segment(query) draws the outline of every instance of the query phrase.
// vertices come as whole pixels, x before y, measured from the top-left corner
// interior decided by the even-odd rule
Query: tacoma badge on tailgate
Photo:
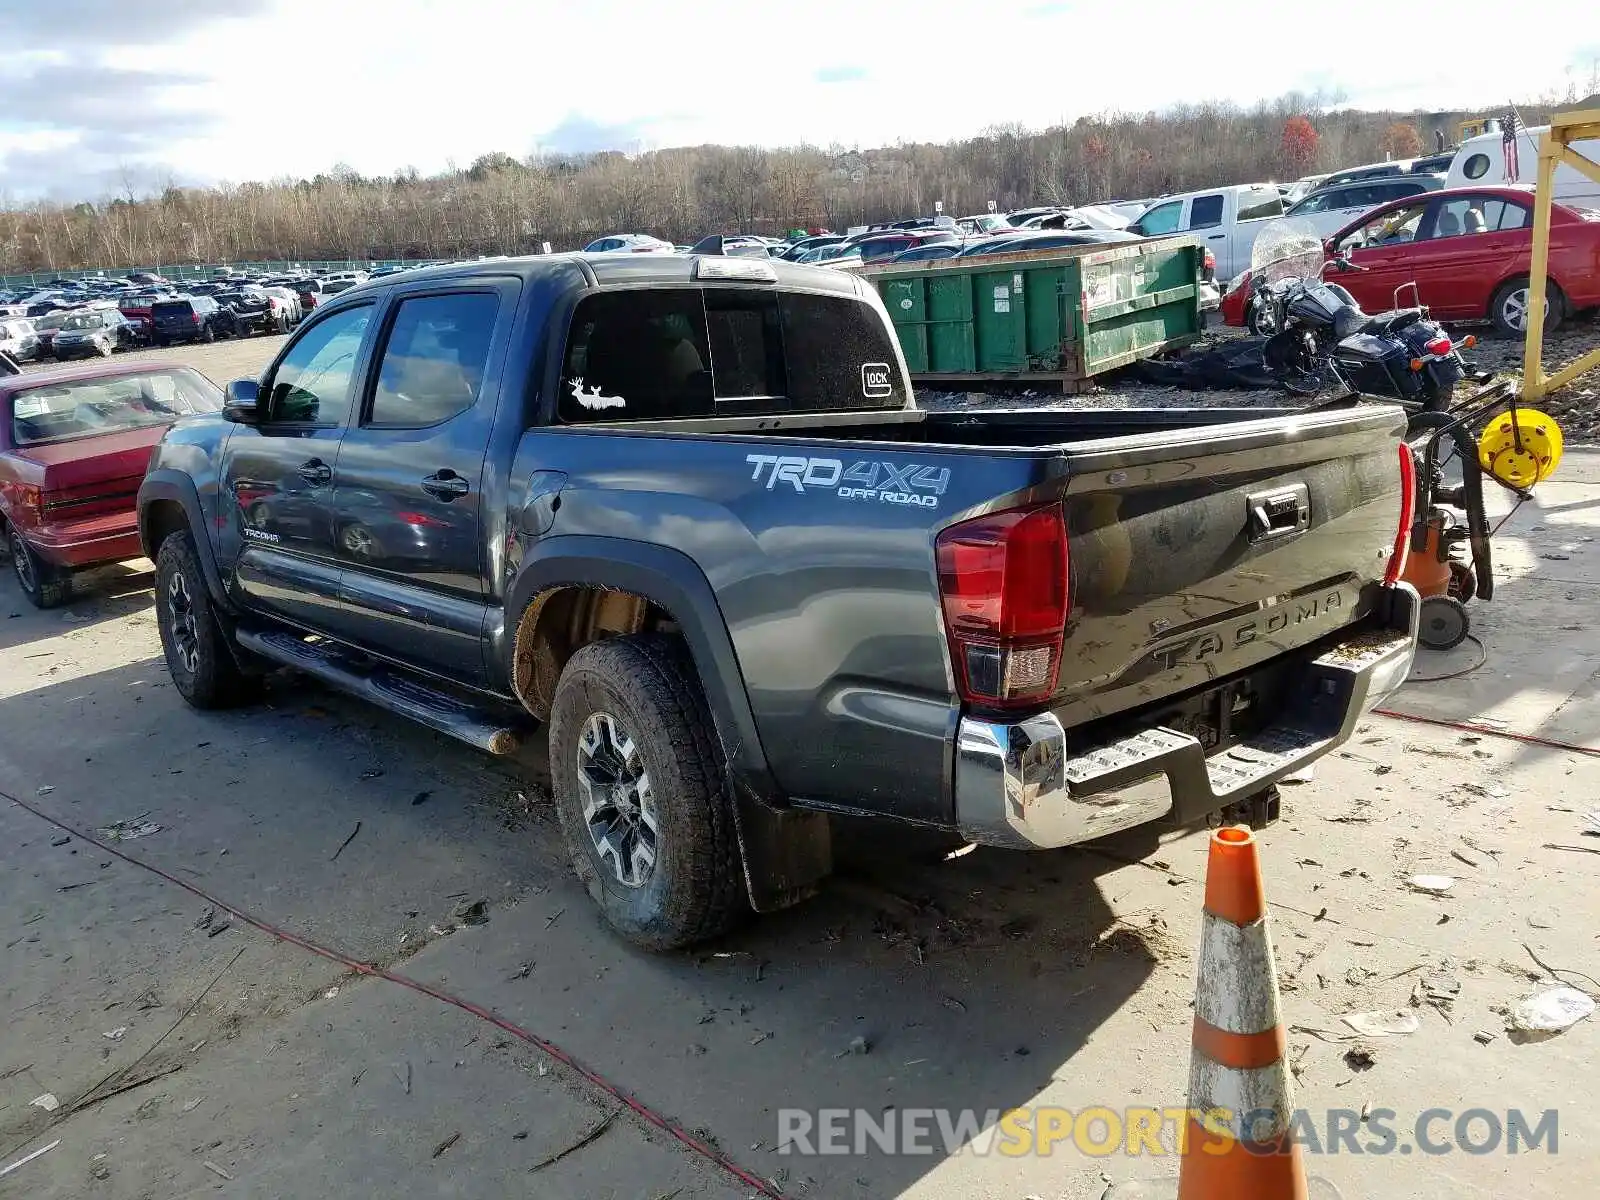
[[[1215,629],[1209,629],[1180,641],[1153,650],[1148,657],[1164,670],[1183,664],[1203,662],[1208,658],[1262,639],[1267,639],[1290,628],[1309,621],[1327,622],[1336,613],[1342,616],[1345,609],[1345,599],[1340,589],[1329,589],[1267,608],[1253,617]]]

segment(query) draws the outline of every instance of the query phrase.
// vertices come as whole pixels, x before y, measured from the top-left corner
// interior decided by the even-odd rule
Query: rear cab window
[[[596,292],[580,301],[570,328],[557,405],[557,417],[564,423],[655,420],[779,413],[800,413],[905,407],[906,391],[891,336],[873,307],[853,297],[742,287],[684,287]]]
[[[1284,210],[1282,194],[1274,184],[1240,189],[1238,196],[1239,211],[1236,219],[1241,222],[1246,221],[1280,217]]]
[[[1191,202],[1189,229],[1203,229],[1216,227],[1222,225],[1224,206],[1224,197],[1218,194],[1195,197]]]

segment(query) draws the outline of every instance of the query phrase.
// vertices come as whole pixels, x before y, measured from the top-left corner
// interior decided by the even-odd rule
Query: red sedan
[[[1517,186],[1448,189],[1390,202],[1367,212],[1329,238],[1325,248],[1330,259],[1341,254],[1365,271],[1326,270],[1326,278],[1344,285],[1366,311],[1374,313],[1417,302],[1427,306],[1436,319],[1465,321],[1489,319],[1504,336],[1520,336],[1526,331],[1531,251],[1533,188]],[[1575,311],[1600,305],[1600,212],[1552,203],[1547,329]],[[1247,325],[1250,293],[1248,276],[1223,299],[1223,320],[1230,325]]]
[[[47,608],[68,598],[73,570],[142,554],[135,512],[136,495],[153,447],[176,420],[192,414],[220,411],[222,396],[214,384],[190,368],[159,364],[133,365],[98,363],[0,378],[0,524],[19,584],[36,607]]]

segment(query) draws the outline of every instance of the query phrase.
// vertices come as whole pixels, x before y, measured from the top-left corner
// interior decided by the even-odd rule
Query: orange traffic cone
[[[1306,1200],[1309,1194],[1302,1151],[1288,1139],[1293,1103],[1275,969],[1256,840],[1247,826],[1217,829],[1210,841],[1192,1040],[1188,1129],[1182,1143],[1178,1200]]]

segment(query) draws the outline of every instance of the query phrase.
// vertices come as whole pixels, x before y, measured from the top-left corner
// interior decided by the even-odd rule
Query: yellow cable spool
[[[1529,488],[1552,475],[1562,458],[1563,438],[1558,422],[1539,410],[1520,408],[1513,413],[1509,411],[1493,419],[1480,437],[1478,444],[1479,460],[1484,471],[1508,487],[1519,489]]]

